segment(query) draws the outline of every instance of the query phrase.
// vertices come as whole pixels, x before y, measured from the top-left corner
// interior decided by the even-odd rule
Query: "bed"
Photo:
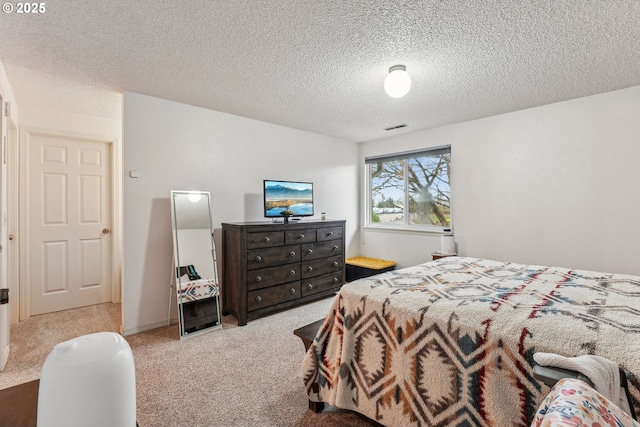
[[[630,391],[637,411],[640,398],[640,277],[512,263],[465,257],[447,257],[439,260],[358,280],[344,285],[336,296],[322,326],[302,362],[303,379],[310,399],[356,411],[385,426],[528,426],[549,388],[532,376],[533,352],[540,351],[570,356],[593,354],[613,360],[627,371]]]

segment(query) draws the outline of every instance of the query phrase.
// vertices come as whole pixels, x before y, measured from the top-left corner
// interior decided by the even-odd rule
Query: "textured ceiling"
[[[120,119],[120,94],[126,90],[354,141],[364,141],[474,119],[628,87],[640,85],[640,0],[410,0],[406,1],[342,0],[224,0],[216,1],[102,0],[48,0],[43,14],[2,13],[0,17],[0,57],[19,104]],[[406,97],[394,100],[384,93],[383,82],[390,66],[404,63],[414,82]],[[406,123],[408,127],[386,132],[384,128]]]

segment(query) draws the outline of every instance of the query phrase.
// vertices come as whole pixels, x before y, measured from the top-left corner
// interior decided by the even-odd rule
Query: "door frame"
[[[10,238],[7,244],[8,248],[8,265],[10,296],[10,323],[14,324],[19,322],[20,282],[20,254],[19,250],[20,246],[19,239],[19,227],[20,221],[19,212],[19,148],[18,139],[19,131],[18,127],[9,116],[8,121],[7,165],[8,169],[7,185],[8,203],[8,226],[7,228]]]
[[[29,164],[30,156],[30,137],[33,135],[58,137],[72,139],[88,139],[108,144],[112,161],[111,166],[111,192],[112,238],[110,275],[111,279],[111,302],[116,303],[121,302],[122,292],[122,219],[122,148],[119,139],[108,135],[99,135],[33,127],[20,127],[19,137],[20,143],[19,194],[24,195],[28,194],[31,175]],[[20,197],[19,206],[19,213],[20,281],[19,289],[20,301],[20,322],[29,319],[31,315],[30,301],[29,240],[28,220],[30,212],[28,197]]]

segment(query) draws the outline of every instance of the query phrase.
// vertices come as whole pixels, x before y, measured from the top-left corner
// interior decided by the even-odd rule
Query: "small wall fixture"
[[[395,65],[389,68],[389,73],[384,82],[384,89],[389,96],[395,98],[400,98],[407,94],[411,86],[411,79],[409,75],[406,71],[406,67],[403,65]]]

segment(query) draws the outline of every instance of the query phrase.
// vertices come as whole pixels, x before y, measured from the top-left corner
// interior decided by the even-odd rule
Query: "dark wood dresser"
[[[244,223],[222,223],[222,248],[223,254],[221,292],[223,314],[232,314],[237,317],[239,325],[244,325],[250,320],[278,311],[332,295],[345,283],[345,221],[328,220],[324,221],[306,221],[283,223],[262,222]]]

